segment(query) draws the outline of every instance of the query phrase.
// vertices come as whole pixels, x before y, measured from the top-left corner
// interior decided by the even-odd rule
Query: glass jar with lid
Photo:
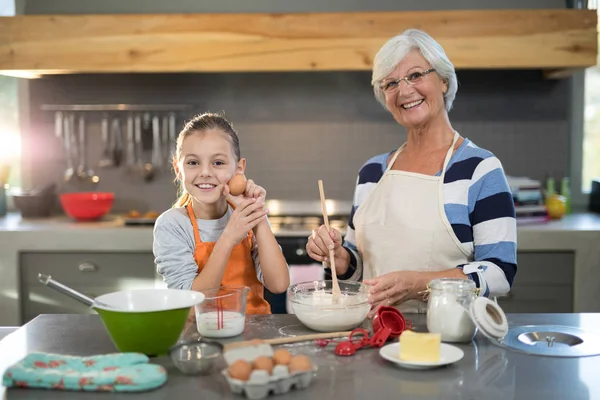
[[[463,343],[470,342],[475,336],[477,329],[470,315],[470,309],[473,302],[478,296],[479,291],[476,287],[475,282],[470,280],[454,278],[442,278],[433,280],[428,284],[427,327],[430,333],[441,333],[441,341]]]

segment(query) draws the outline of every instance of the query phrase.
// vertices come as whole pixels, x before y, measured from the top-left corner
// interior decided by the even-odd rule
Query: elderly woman
[[[448,117],[457,91],[457,78],[453,65],[438,42],[422,31],[411,29],[387,41],[375,57],[372,78],[375,97],[407,131],[407,141],[396,151],[379,155],[368,160],[359,171],[348,231],[343,242],[339,231],[332,230],[328,233],[323,225],[309,237],[306,250],[314,260],[328,262],[329,249],[334,248],[336,272],[340,280],[362,281],[370,287],[371,317],[380,305],[394,305],[404,312],[426,312],[424,293],[430,281],[437,278],[458,278],[474,280],[481,296],[495,296],[508,293],[516,273],[516,223],[513,199],[500,161],[490,152],[479,147],[453,129]]]

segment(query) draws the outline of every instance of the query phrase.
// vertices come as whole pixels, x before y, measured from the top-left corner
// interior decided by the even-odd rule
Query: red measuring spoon
[[[355,354],[357,350],[361,348],[369,345],[370,341],[367,330],[360,328],[356,328],[358,329],[353,330],[349,337],[347,341],[340,342],[335,349],[335,354],[339,356],[350,356]],[[357,341],[353,341],[355,334],[361,334],[364,336]]]

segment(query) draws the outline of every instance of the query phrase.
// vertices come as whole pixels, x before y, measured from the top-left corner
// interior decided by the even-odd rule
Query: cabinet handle
[[[302,256],[306,254],[306,251],[304,249],[300,248],[299,248],[297,249],[296,250],[296,255],[298,256]]]
[[[88,262],[82,262],[78,267],[79,271],[84,272],[95,272],[97,269],[96,265],[93,264]]]

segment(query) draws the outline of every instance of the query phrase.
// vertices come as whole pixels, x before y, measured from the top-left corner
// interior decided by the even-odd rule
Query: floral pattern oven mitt
[[[149,364],[149,358],[145,355],[137,353],[118,353],[85,357],[42,353],[31,353],[19,362],[7,369],[4,374],[2,383],[6,387],[36,388],[66,390],[131,392],[152,390],[161,386],[167,381],[167,375],[166,371],[161,365]]]

